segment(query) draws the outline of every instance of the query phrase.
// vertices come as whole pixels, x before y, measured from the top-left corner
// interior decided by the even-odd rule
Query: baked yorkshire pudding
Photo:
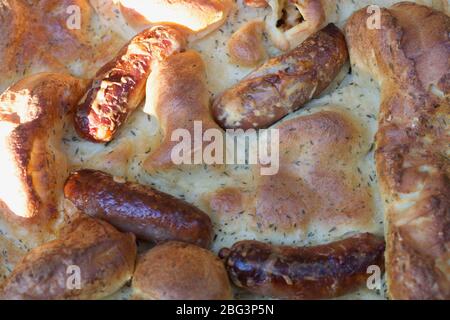
[[[263,43],[264,22],[260,20],[253,20],[244,25],[231,36],[228,42],[228,51],[233,62],[243,66],[254,67],[258,65],[266,57],[265,49]]]
[[[190,33],[205,35],[213,31],[222,25],[226,20],[233,5],[231,0],[154,0],[150,1],[132,0],[120,0],[121,10],[124,15],[130,24],[138,28],[164,23],[174,24],[186,29]]]
[[[24,299],[29,300],[95,299],[106,297],[119,289],[130,279],[134,269],[136,254],[135,237],[131,234],[122,234],[106,222],[86,217],[81,217],[63,231],[59,239],[47,243],[30,251],[16,266],[13,272],[0,289],[0,298],[12,300]]]
[[[227,300],[232,298],[232,292],[229,280],[223,264],[216,255],[202,248],[186,243],[172,241],[155,247],[147,252],[138,259],[132,285],[134,298],[138,299],[159,300],[185,300]]]
[[[276,226],[280,231],[291,232],[300,230],[304,236],[314,228],[329,230],[335,226],[340,226],[351,229],[356,227],[370,229],[373,217],[373,211],[368,184],[362,182],[362,173],[357,171],[358,165],[367,153],[366,133],[349,114],[341,111],[326,110],[309,115],[288,120],[276,126],[280,135],[280,167],[277,174],[270,176],[259,176],[257,172],[260,168],[256,166],[255,218],[261,228],[267,230]]]
[[[196,123],[201,125],[201,132],[204,133],[208,130],[214,130],[218,135],[222,135],[222,130],[214,121],[209,113],[209,96],[206,81],[206,74],[205,65],[200,54],[192,50],[186,52],[173,55],[159,65],[147,82],[147,99],[144,111],[156,117],[163,132],[163,138],[160,145],[150,154],[142,165],[149,173],[158,170],[167,170],[176,168],[181,163],[175,164],[172,159],[172,153],[178,142],[176,132],[180,130],[187,130],[193,137]],[[194,163],[194,158],[202,153],[208,143],[201,143],[198,148],[192,148],[191,153],[185,155],[186,159],[191,159],[187,164]]]
[[[0,186],[0,198],[6,220],[17,217],[19,224],[27,224],[30,228],[37,223],[42,227],[49,224],[58,217],[59,201],[67,171],[66,155],[61,152],[61,141],[64,127],[69,125],[66,116],[73,109],[82,96],[88,82],[65,74],[47,73],[40,73],[23,79],[6,90],[0,97],[0,141],[2,153],[1,162],[1,170],[2,182]]]
[[[267,0],[273,12],[266,21],[267,30],[276,47],[285,51],[294,48],[311,35],[322,28],[327,23],[327,17],[335,8],[336,4],[336,0]]]
[[[2,32],[0,36],[0,58],[2,62],[0,66],[1,77],[0,82],[0,90],[4,90],[13,83],[28,75],[46,71],[68,73],[83,77],[90,77],[96,70],[95,66],[122,45],[124,41],[121,37],[107,29],[100,27],[97,22],[97,17],[88,0],[2,0],[0,4],[0,28]]]
[[[395,299],[450,299],[449,263],[450,233],[450,172],[449,151],[450,133],[449,129],[450,111],[449,99],[450,89],[450,17],[441,12],[411,3],[400,3],[388,9],[381,9],[381,28],[367,28],[368,13],[364,9],[354,14],[347,23],[346,30],[352,64],[355,71],[368,74],[379,83],[381,94],[379,125],[376,141],[376,157],[378,176],[385,204],[387,248],[386,263],[388,287],[390,296]]]

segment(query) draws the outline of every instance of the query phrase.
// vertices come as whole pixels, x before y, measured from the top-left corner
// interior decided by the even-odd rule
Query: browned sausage
[[[378,265],[382,271],[384,267],[383,256],[385,245],[383,240],[368,233],[353,236],[344,240],[313,247],[299,247],[277,246],[255,241],[244,241],[236,243],[231,249],[226,248],[221,250],[219,255],[225,262],[231,280],[238,286],[255,293],[279,298],[292,299],[315,299],[336,297],[348,293],[364,284],[368,280],[367,268],[372,265]]]
[[[208,247],[212,239],[212,223],[208,215],[186,202],[152,188],[135,183],[127,182],[117,182],[115,178],[103,172],[91,170],[81,170],[71,174],[66,183],[64,189],[65,197],[74,203],[77,208],[87,214],[107,221],[121,230],[134,233],[138,238],[149,241],[160,242],[175,240],[191,243],[204,247]]]
[[[271,59],[253,72],[245,79],[223,93],[215,99],[212,108],[213,115],[217,122],[224,128],[266,128],[290,113],[298,109],[313,98],[319,96],[330,84],[340,71],[348,59],[348,53],[344,35],[335,25],[331,24],[322,30],[310,37],[296,48],[286,54]]]
[[[99,70],[90,88],[80,103],[74,119],[75,127],[80,136],[94,142],[106,142],[111,141],[119,128],[127,119],[131,112],[135,110],[144,98],[145,92],[145,85],[152,68],[152,64],[174,53],[181,51],[185,45],[184,39],[180,32],[169,26],[157,26],[152,28],[145,30],[133,38],[130,43],[123,47],[116,57]]]

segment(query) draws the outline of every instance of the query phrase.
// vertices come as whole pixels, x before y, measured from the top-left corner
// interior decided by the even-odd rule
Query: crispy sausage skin
[[[121,288],[133,276],[137,251],[134,235],[121,233],[106,222],[85,216],[72,222],[58,239],[32,249],[17,265],[0,290],[0,299],[15,300],[50,300],[73,299],[99,299],[109,296]],[[77,269],[80,273],[76,276]],[[79,280],[78,285],[75,279]]]
[[[220,251],[219,256],[224,260],[230,277],[234,284],[254,293],[285,299],[320,299],[336,297],[348,293],[366,283],[368,277],[367,268],[372,265],[378,265],[383,271],[384,265],[383,257],[385,245],[383,240],[369,233],[354,236],[340,241],[313,247],[299,247],[277,246],[255,241],[244,241],[236,243],[231,249],[225,248]]]
[[[208,215],[186,202],[152,188],[135,183],[125,182],[119,182],[112,176],[100,171],[88,170],[81,170],[71,174],[66,182],[64,190],[65,196],[80,210],[91,216],[105,220],[123,231],[134,233],[138,238],[148,241],[161,242],[175,240],[191,243],[203,247],[209,247],[212,240],[212,223]]]
[[[127,119],[131,112],[135,110],[144,98],[146,81],[152,69],[152,65],[170,55],[182,51],[185,45],[185,41],[182,35],[178,30],[168,26],[157,26],[143,31],[133,38],[129,44],[125,45],[115,58],[100,69],[97,73],[90,88],[79,104],[74,120],[75,127],[80,136],[93,142],[107,142],[111,141],[119,128]]]
[[[335,25],[331,24],[309,38],[295,49],[283,55],[271,59],[264,64],[235,86],[227,90],[215,99],[212,108],[212,112],[215,119],[223,128],[235,129],[266,128],[290,113],[300,108],[311,99],[320,95],[336,77],[348,59],[348,53],[344,35]]]

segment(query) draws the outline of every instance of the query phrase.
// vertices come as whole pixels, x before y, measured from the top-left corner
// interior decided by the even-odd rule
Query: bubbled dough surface
[[[352,142],[358,150],[358,160],[353,164],[352,179],[363,185],[367,196],[363,198],[368,207],[364,213],[366,219],[347,219],[337,227],[334,219],[314,223],[314,218],[302,231],[285,233],[276,228],[258,227],[255,217],[254,203],[244,199],[252,199],[258,183],[250,166],[232,166],[219,170],[197,166],[169,172],[157,172],[149,176],[141,165],[160,142],[163,135],[155,118],[144,112],[144,106],[134,113],[118,137],[108,145],[99,145],[80,140],[70,127],[66,132],[63,145],[73,169],[82,168],[92,168],[101,170],[155,187],[194,204],[209,214],[214,222],[216,235],[212,250],[217,251],[221,248],[243,239],[255,239],[280,244],[311,245],[332,241],[349,232],[374,232],[381,235],[383,231],[382,205],[378,191],[372,147],[377,127],[377,118],[379,102],[379,92],[370,79],[348,74],[340,85],[283,121],[298,117],[307,117],[318,112],[329,111],[345,115],[349,126],[358,139]],[[266,16],[270,10],[244,8],[238,0],[238,11],[231,14],[226,24],[212,34],[190,46],[200,52],[206,64],[209,89],[212,95],[219,93],[232,85],[248,74],[252,70],[231,64],[225,46],[231,34],[248,21]],[[118,48],[134,35],[134,31],[126,25],[122,18],[109,11],[93,18],[92,22],[100,32],[115,37],[114,46]],[[9,227],[0,221],[0,266],[0,282],[10,271],[14,263],[27,249],[19,242],[12,240],[7,231]],[[336,12],[328,20],[342,26],[353,11],[370,4],[387,6],[401,1],[391,0],[365,0],[359,1],[337,0]],[[240,199],[241,203],[231,213],[221,209],[220,202],[212,210],[209,201],[214,191],[224,189],[228,191],[222,194],[221,199],[230,199],[232,205]],[[102,62],[74,61],[69,67],[73,74],[90,77]],[[384,292],[377,292],[364,289],[345,298],[379,299],[384,297]],[[110,298],[128,298],[130,293],[128,287]],[[270,55],[279,54],[266,38],[265,45]],[[257,298],[238,291],[237,298]],[[417,3],[433,5],[433,0],[418,0]],[[110,48],[102,61],[111,59]],[[2,89],[12,81],[7,79],[2,84]],[[232,192],[239,189],[240,197]],[[91,36],[101,39],[101,34]],[[111,31],[107,31],[109,26],[113,26]],[[152,106],[145,106],[146,111]]]

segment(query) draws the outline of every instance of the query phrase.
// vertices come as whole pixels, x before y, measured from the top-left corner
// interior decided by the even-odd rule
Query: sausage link
[[[127,182],[119,182],[112,176],[100,171],[88,170],[81,170],[71,174],[66,183],[64,189],[65,196],[80,210],[91,216],[105,220],[123,231],[133,233],[142,240],[160,242],[175,240],[191,243],[203,247],[209,247],[212,239],[212,223],[208,215],[186,202],[152,188],[135,183]]]
[[[313,98],[318,97],[330,84],[336,77],[348,59],[348,52],[344,36],[336,26],[331,24],[310,37],[296,48],[286,54],[271,59],[252,73],[245,79],[216,98],[212,107],[212,112],[215,119],[223,128],[235,129],[266,128],[290,113],[298,109]]]
[[[384,260],[383,256],[385,245],[383,240],[369,233],[356,235],[340,241],[313,247],[300,247],[276,246],[255,241],[244,241],[236,243],[231,249],[225,248],[220,251],[219,256],[225,260],[225,264],[230,277],[234,284],[251,292],[277,298],[294,299],[322,299],[336,297],[348,293],[366,283],[368,277],[367,268],[372,265],[377,265],[384,271]]]
[[[152,68],[152,64],[161,60],[170,55],[181,51],[185,45],[185,41],[180,32],[169,26],[156,26],[140,33],[131,40],[129,44],[123,47],[116,57],[99,70],[90,88],[80,103],[74,119],[75,127],[80,136],[93,142],[107,142],[111,141],[119,128],[127,119],[130,114],[139,106],[145,95],[145,85]]]

